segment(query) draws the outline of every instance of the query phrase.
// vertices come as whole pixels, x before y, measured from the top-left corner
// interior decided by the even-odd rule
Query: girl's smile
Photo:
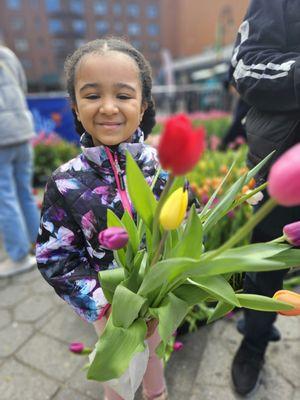
[[[133,59],[129,56],[123,53],[114,51],[108,51],[101,54],[92,53],[85,56],[77,67],[75,88],[76,100],[74,107],[77,117],[81,122],[86,131],[92,136],[95,145],[105,145],[112,146],[129,140],[139,125],[146,107],[142,102],[142,90],[138,67]]]

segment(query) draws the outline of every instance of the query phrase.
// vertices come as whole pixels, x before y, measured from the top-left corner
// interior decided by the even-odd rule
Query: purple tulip
[[[298,221],[284,226],[283,231],[286,241],[288,242],[292,245],[298,247],[300,247],[300,221]]]
[[[174,351],[180,351],[183,347],[183,343],[179,341],[176,341],[173,346]]]
[[[110,227],[100,232],[98,236],[98,240],[101,246],[106,248],[110,250],[117,250],[124,247],[127,243],[129,238],[128,235],[127,231],[123,228],[119,227]]]
[[[79,354],[81,354],[83,352],[84,348],[84,344],[80,342],[72,342],[69,346],[69,350],[74,353]]]

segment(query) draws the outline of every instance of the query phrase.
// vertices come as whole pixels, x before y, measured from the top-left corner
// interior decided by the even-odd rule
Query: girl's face
[[[86,130],[92,137],[95,145],[105,145],[110,146],[129,141],[131,137],[139,125],[147,105],[142,103],[142,91],[138,67],[133,59],[129,56],[123,53],[115,51],[108,51],[103,54],[89,54],[85,56],[78,65],[75,77],[75,89],[76,103],[74,107],[78,119]]]

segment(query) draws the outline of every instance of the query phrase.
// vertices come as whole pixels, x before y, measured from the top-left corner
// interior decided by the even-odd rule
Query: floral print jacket
[[[50,178],[46,186],[42,210],[40,227],[36,247],[36,255],[38,267],[45,280],[53,287],[57,294],[69,304],[85,320],[92,322],[100,318],[108,303],[103,294],[98,278],[97,271],[116,267],[112,251],[105,249],[98,244],[98,233],[107,227],[106,215],[108,207],[121,217],[124,211],[113,171],[104,146],[94,146],[90,135],[86,133],[81,136],[82,153],[57,169]],[[150,185],[157,171],[158,163],[155,149],[143,143],[143,133],[139,129],[134,133],[132,143],[121,143],[113,149],[114,155],[117,159],[121,170],[121,174],[126,183],[125,169],[126,151],[128,150],[136,161]],[[162,190],[168,175],[163,171],[158,178],[154,188],[154,194],[158,197]]]

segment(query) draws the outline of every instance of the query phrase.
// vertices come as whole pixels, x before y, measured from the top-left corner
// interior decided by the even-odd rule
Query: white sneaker
[[[0,263],[0,278],[3,278],[19,274],[27,271],[35,267],[36,265],[36,260],[34,256],[28,254],[22,259],[18,261],[14,261],[8,258]]]

